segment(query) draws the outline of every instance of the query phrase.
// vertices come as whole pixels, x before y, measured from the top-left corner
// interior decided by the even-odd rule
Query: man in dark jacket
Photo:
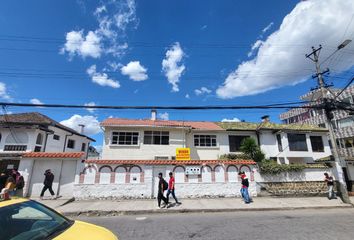
[[[158,175],[159,178],[158,193],[157,197],[158,201],[158,208],[162,208],[161,205],[161,200],[163,200],[165,204],[163,207],[167,206],[168,202],[166,197],[164,195],[164,191],[167,190],[168,186],[167,182],[164,180],[163,175],[164,174],[160,173]]]
[[[54,175],[51,171],[50,169],[47,169],[44,174],[45,176],[44,185],[40,195],[40,198],[43,199],[44,194],[47,189],[48,189],[51,195],[52,195],[52,199],[54,199],[54,194],[55,196],[53,189],[52,190],[52,186],[54,179]]]

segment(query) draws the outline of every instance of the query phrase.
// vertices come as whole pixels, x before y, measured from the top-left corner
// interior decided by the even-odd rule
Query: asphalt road
[[[103,226],[111,230],[118,235],[120,240],[132,239],[135,240],[152,240],[159,239],[163,240],[194,239],[220,239],[224,240],[233,239],[269,239],[273,240],[278,239],[311,240],[322,239],[320,240],[331,239],[350,240],[354,239],[354,209],[331,209],[329,210],[307,210],[285,211],[240,212],[224,213],[160,214],[107,217],[78,217],[77,219],[89,222]]]

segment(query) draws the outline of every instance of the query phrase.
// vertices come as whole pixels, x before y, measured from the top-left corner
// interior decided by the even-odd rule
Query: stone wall
[[[278,182],[258,183],[261,191],[259,195],[285,196],[323,196],[327,194],[327,186],[325,182],[321,181],[302,181],[300,182]]]

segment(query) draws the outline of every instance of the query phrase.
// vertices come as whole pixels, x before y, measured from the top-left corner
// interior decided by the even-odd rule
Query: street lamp
[[[343,48],[349,44],[352,40],[348,39],[346,40],[337,47],[337,51]]]

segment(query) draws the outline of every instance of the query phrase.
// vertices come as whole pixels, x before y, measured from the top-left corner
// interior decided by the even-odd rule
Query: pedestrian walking
[[[51,171],[50,169],[47,169],[44,174],[45,175],[44,184],[43,188],[40,195],[40,199],[43,199],[44,194],[47,189],[48,189],[52,197],[53,200],[55,195],[53,189],[52,190],[52,186],[54,179],[54,175]]]
[[[17,168],[14,168],[12,171],[12,175],[15,180],[16,187],[15,189],[15,193],[14,195],[19,197],[23,197],[23,194],[24,182],[25,184],[23,176],[21,175]]]
[[[169,195],[172,194],[172,198],[173,197],[177,205],[181,204],[177,199],[175,195],[175,179],[172,172],[170,172],[169,175],[169,179],[167,195],[167,201],[169,204]]]
[[[158,191],[157,200],[158,198],[158,208],[162,208],[166,207],[168,203],[167,199],[164,195],[164,193],[168,188],[168,184],[163,177],[163,175],[164,174],[160,173],[158,175],[159,180]],[[163,200],[165,204],[164,206],[161,206],[161,200]]]
[[[240,193],[241,191],[241,195],[245,203],[248,204],[250,203],[250,199],[248,191],[249,183],[248,179],[245,173],[246,172],[239,172],[239,176],[240,176],[242,181],[241,184],[242,185],[241,188]]]
[[[333,199],[337,199],[336,198],[334,191],[334,181],[332,176],[328,176],[330,175],[328,173],[324,173],[325,179],[323,180],[327,183],[328,197],[329,200]]]

